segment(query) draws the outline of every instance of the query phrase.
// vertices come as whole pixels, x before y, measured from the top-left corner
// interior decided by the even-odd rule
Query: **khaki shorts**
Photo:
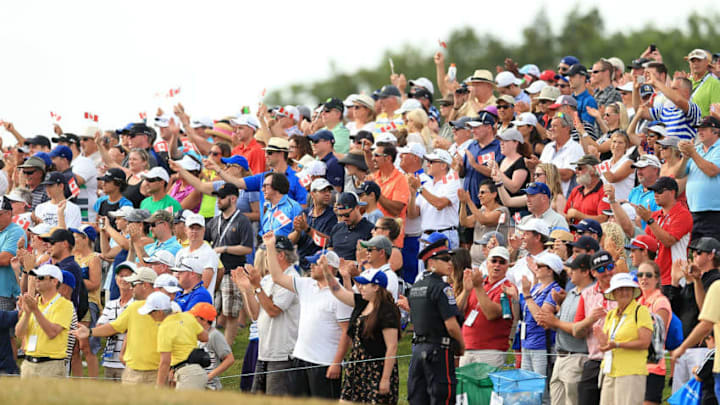
[[[157,370],[136,370],[126,367],[122,374],[121,380],[122,384],[134,385],[139,384],[155,384],[157,381]]]
[[[124,371],[124,368],[105,367],[104,370],[104,378],[113,382],[120,382],[122,375]]]
[[[64,359],[60,359],[56,360],[53,360],[40,363],[35,363],[28,361],[23,361],[21,368],[21,378],[43,377],[56,378],[62,378],[66,377],[66,368]]]
[[[208,380],[207,373],[199,364],[191,364],[182,367],[174,372],[174,379],[176,383],[176,390],[204,390]]]

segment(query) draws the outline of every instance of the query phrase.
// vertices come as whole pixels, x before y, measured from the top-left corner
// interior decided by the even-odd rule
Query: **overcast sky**
[[[238,112],[242,105],[256,106],[263,88],[271,89],[299,81],[309,81],[328,75],[331,60],[342,70],[352,71],[355,67],[375,65],[383,50],[411,43],[426,48],[429,55],[452,30],[465,25],[473,26],[477,31],[500,33],[510,42],[520,41],[522,31],[542,7],[559,28],[572,6],[569,2],[523,3],[492,2],[474,3],[463,1],[375,1],[340,3],[333,1],[149,1],[127,0],[120,2],[98,1],[37,1],[3,2],[0,11],[4,17],[0,29],[3,62],[0,77],[0,120],[11,121],[26,136],[51,133],[50,110],[60,114],[62,128],[68,132],[82,132],[87,123],[82,119],[85,111],[99,114],[101,128],[115,128],[139,119],[139,112],[146,111],[151,117],[158,106],[168,107],[171,102],[181,101],[193,116],[218,117]],[[681,8],[676,1],[655,0],[650,8],[645,2],[606,0],[600,4],[609,12],[603,12],[606,29],[611,32],[635,29],[652,22],[656,28],[674,27],[692,11],[715,13],[712,0],[685,1]],[[154,96],[179,86],[182,92],[174,99]],[[600,3],[581,0],[578,4],[592,6]],[[6,144],[13,138],[0,130]]]

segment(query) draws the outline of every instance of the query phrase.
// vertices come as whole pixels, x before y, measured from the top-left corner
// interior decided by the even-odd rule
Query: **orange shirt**
[[[403,220],[403,225],[398,240],[399,249],[403,247],[404,231],[404,223],[407,213],[407,205],[409,204],[410,192],[405,176],[395,167],[389,177],[384,177],[378,172],[374,174],[375,181],[380,187],[382,196],[394,201],[402,202],[406,205],[402,209],[399,216],[397,216]],[[382,204],[378,202],[378,207],[385,216],[391,216]]]
[[[265,172],[266,163],[265,158],[265,152],[254,138],[246,145],[241,143],[241,144],[232,149],[232,155],[242,155],[248,160],[249,166],[253,173],[254,174],[259,174]]]

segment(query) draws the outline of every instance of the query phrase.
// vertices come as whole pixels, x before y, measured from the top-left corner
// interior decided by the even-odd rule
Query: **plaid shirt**
[[[601,106],[608,105],[615,102],[621,102],[622,100],[621,94],[617,90],[614,86],[610,85],[606,87],[595,92],[594,97],[598,105]]]
[[[45,191],[45,185],[39,185],[34,189],[33,189],[31,193],[32,199],[31,203],[32,212],[40,204],[49,200],[51,200]]]

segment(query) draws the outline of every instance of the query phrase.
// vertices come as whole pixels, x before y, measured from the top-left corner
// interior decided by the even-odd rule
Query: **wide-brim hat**
[[[615,301],[614,295],[614,291],[619,288],[628,287],[634,288],[633,299],[638,298],[642,293],[640,288],[637,282],[633,280],[633,276],[629,273],[618,273],[613,276],[610,282],[610,286],[604,293],[605,298],[611,300]]]
[[[366,163],[364,155],[357,153],[347,153],[343,158],[338,161],[339,164],[344,165],[350,164],[357,167],[363,171],[367,171],[368,169],[367,163]]]

